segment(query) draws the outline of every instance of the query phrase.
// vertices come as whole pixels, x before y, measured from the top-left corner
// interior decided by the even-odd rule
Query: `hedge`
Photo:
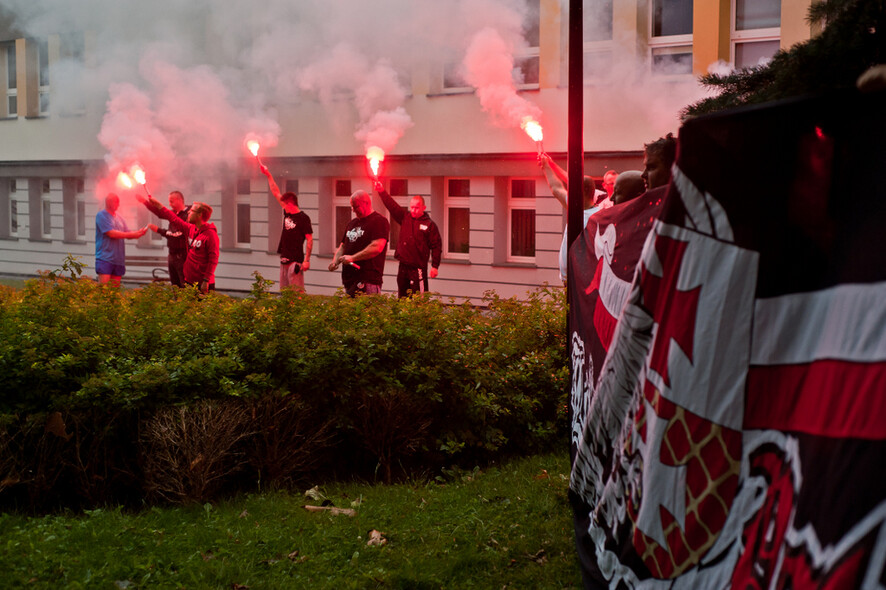
[[[267,293],[268,282],[257,273],[251,296],[241,299],[155,284],[127,291],[84,279],[50,273],[18,290],[0,286],[0,484],[0,505],[42,507],[127,501],[201,501],[221,493],[264,486],[283,486],[324,477],[365,477],[386,480],[430,472],[444,465],[481,462],[508,455],[527,454],[565,443],[568,370],[565,357],[565,298],[561,290],[539,289],[522,302],[487,293],[482,309],[425,296],[404,300],[381,296],[354,298]]]

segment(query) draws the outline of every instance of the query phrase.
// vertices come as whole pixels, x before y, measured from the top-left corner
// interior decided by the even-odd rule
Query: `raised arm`
[[[261,171],[267,178],[269,188],[274,196],[282,206],[283,204],[282,198],[282,194],[278,186],[269,170],[267,166],[261,163],[260,167]]]
[[[547,182],[548,183],[554,197],[560,202],[564,209],[566,209],[568,196],[566,175],[564,171],[556,164],[548,154],[542,154],[539,158],[539,164],[542,168]]]
[[[406,212],[404,208],[397,203],[384,189],[382,184],[378,179],[374,183],[374,187],[381,198],[383,203],[391,214],[392,218],[398,223],[402,223],[404,217]]]

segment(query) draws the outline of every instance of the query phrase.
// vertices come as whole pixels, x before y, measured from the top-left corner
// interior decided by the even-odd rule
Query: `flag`
[[[574,274],[570,287],[572,466],[569,495],[574,509],[577,548],[587,588],[886,588],[886,145],[886,96],[846,92],[736,110],[690,120],[680,129],[678,157],[668,188],[593,216],[569,252]]]

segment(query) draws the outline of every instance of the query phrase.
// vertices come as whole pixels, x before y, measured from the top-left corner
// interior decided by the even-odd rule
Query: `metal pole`
[[[567,245],[571,246],[583,229],[583,165],[584,161],[583,140],[583,27],[582,0],[569,0],[568,52],[568,150],[567,155],[568,195],[567,220]],[[573,327],[567,324],[567,354],[571,357],[570,344]],[[567,258],[567,285],[571,285],[573,280],[573,269]],[[570,290],[567,286],[567,304],[572,305]]]

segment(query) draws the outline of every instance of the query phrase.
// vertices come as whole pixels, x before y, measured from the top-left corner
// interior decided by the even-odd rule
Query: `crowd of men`
[[[166,229],[151,223],[138,230],[130,230],[118,211],[120,200],[116,193],[107,195],[104,208],[96,215],[96,271],[100,282],[119,284],[125,272],[125,239],[139,239],[148,229],[166,237],[168,249],[168,270],[171,283],[177,286],[194,285],[203,293],[215,289],[215,272],[219,258],[219,240],[216,226],[210,222],[212,207],[197,201],[188,207],[180,190],[168,194],[169,209],[152,197],[136,196],[152,213],[168,222]],[[328,269],[336,272],[340,267],[344,291],[349,296],[381,293],[390,229],[389,220],[373,209],[371,196],[365,190],[358,190],[349,197],[354,215],[340,237]],[[429,279],[438,277],[442,254],[442,240],[437,224],[428,216],[423,196],[413,196],[408,207],[401,207],[385,189],[381,180],[374,179],[374,187],[391,218],[401,226],[394,254],[399,264],[397,276],[398,298],[429,291]],[[668,185],[676,155],[676,139],[670,134],[644,146],[644,170],[607,171],[602,178],[602,190],[597,189],[591,176],[584,176],[583,189],[584,226],[597,211],[633,200],[645,192]],[[280,259],[279,283],[281,287],[305,291],[305,272],[309,270],[313,244],[313,229],[310,217],[299,208],[298,197],[294,192],[281,192],[269,169],[263,163],[260,170],[266,176],[269,188],[283,209],[283,225],[277,249]],[[537,160],[554,197],[566,208],[568,203],[567,173],[543,152]],[[566,281],[567,243],[565,230],[559,261],[561,280]]]

